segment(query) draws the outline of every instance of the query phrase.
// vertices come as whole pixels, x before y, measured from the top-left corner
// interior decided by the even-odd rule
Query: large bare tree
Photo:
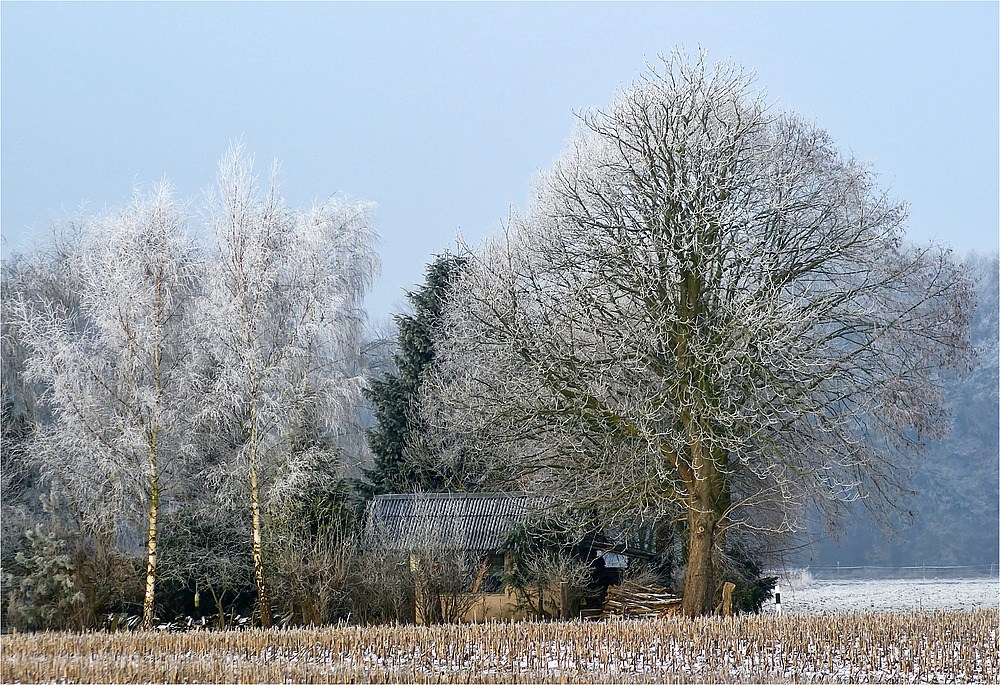
[[[839,152],[828,134],[792,115],[772,111],[750,74],[730,63],[714,65],[676,53],[621,92],[608,110],[586,113],[563,156],[540,178],[528,211],[472,256],[452,300],[438,354],[436,382],[428,382],[423,410],[447,441],[458,437],[492,461],[493,472],[532,487],[548,489],[622,527],[640,513],[676,519],[686,526],[688,559],[682,611],[697,616],[714,608],[713,564],[735,526],[771,534],[798,529],[801,505],[808,502],[833,515],[843,502],[863,499],[874,508],[890,503],[907,478],[909,460],[924,440],[940,437],[949,426],[941,392],[943,371],[969,365],[968,327],[973,297],[969,282],[947,250],[935,246],[911,247],[904,240],[905,207],[881,191],[869,166]]]

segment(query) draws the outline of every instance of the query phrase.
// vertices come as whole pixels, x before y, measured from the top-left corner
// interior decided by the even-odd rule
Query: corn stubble
[[[399,626],[335,626],[318,629],[64,634],[45,633],[2,636],[2,683],[28,682],[295,683],[361,682],[465,683],[568,682],[642,683],[647,682],[997,682],[1000,678],[999,609],[965,612],[766,617],[747,616],[690,620],[678,617],[598,622],[502,623],[479,625]]]

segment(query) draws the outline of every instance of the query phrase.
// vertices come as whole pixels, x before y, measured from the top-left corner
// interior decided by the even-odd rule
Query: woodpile
[[[609,587],[603,606],[603,616],[656,617],[677,612],[680,606],[681,598],[673,594],[668,587],[652,584],[646,585],[630,582],[626,582],[622,584]]]

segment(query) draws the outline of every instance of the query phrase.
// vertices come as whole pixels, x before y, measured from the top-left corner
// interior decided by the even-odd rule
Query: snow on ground
[[[804,586],[799,583],[781,583],[781,604],[783,614],[809,614],[872,611],[877,612],[960,610],[1000,607],[1000,578],[978,578],[974,579],[916,579],[864,580],[815,580]],[[775,613],[774,601],[766,603],[764,613]]]

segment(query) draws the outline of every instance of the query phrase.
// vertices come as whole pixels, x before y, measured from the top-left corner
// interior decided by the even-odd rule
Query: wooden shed
[[[522,493],[417,493],[380,495],[370,502],[365,519],[364,540],[367,547],[408,554],[416,586],[414,619],[418,621],[440,620],[435,607],[421,609],[420,602],[442,602],[444,619],[479,622],[494,618],[511,618],[520,615],[517,598],[505,589],[500,579],[505,561],[500,549],[505,538],[515,527],[526,523],[531,504],[529,496]],[[465,577],[459,580],[460,587],[441,588],[426,579],[444,564],[458,566]],[[447,616],[448,601],[459,616]]]
[[[501,577],[507,562],[501,551],[504,541],[517,527],[525,525],[553,502],[523,493],[417,493],[380,495],[370,501],[365,520],[365,546],[408,554],[415,583],[420,583],[422,575],[434,575],[425,561],[431,551],[440,558],[461,559],[467,573],[457,605],[469,606],[459,620],[481,621],[493,618],[510,618],[524,615],[525,608],[512,590],[504,587]],[[585,614],[598,614],[608,586],[618,583],[630,552],[603,534],[590,536],[577,550],[581,560],[591,565],[594,573],[589,600],[574,600],[571,615]],[[448,592],[442,591],[442,601],[456,601],[453,588]],[[560,614],[566,615],[565,600],[560,600]],[[415,610],[415,619],[421,621],[421,610]],[[419,587],[414,591],[419,600],[422,591]]]

